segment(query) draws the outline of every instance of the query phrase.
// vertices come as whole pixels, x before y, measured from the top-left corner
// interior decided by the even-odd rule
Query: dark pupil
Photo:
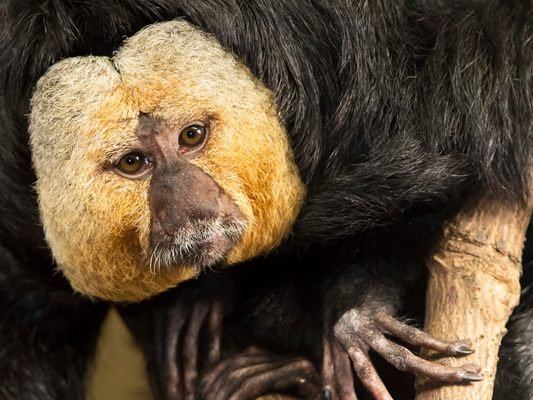
[[[191,128],[191,129],[187,131],[187,137],[190,139],[196,139],[194,138],[198,135],[200,135],[200,130],[197,128]]]
[[[137,155],[133,156],[128,156],[125,161],[129,166],[131,166],[139,162],[140,161],[140,157]]]

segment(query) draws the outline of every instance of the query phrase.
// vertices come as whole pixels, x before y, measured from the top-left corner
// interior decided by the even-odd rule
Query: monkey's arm
[[[39,399],[54,400],[71,399],[76,400],[85,398],[83,381],[88,362],[91,357],[106,308],[75,295],[62,278],[50,276],[47,280],[35,277],[39,272],[28,273],[13,257],[5,247],[0,246],[0,306],[2,318],[0,320],[0,400],[14,399],[27,400]]]
[[[295,239],[303,243],[313,242],[318,243],[331,242],[363,231],[367,232],[377,227],[389,225],[399,222],[406,212],[416,205],[431,205],[432,215],[436,210],[445,215],[446,210],[457,196],[462,185],[466,180],[467,175],[463,161],[455,156],[431,154],[416,138],[393,137],[382,144],[379,149],[369,154],[367,160],[358,164],[354,164],[338,175],[324,180],[320,186],[309,191],[305,206],[295,226]]]

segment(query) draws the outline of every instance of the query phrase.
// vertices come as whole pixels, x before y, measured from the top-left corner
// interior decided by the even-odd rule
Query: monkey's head
[[[154,295],[196,275],[201,269],[218,264],[233,264],[267,252],[279,244],[289,232],[302,203],[304,189],[294,162],[283,124],[279,121],[272,95],[249,71],[211,37],[179,20],[150,26],[129,39],[113,57],[81,57],[66,59],[53,66],[39,81],[33,97],[30,121],[31,143],[41,214],[47,240],[57,262],[75,289],[90,296],[119,301],[136,301]]]

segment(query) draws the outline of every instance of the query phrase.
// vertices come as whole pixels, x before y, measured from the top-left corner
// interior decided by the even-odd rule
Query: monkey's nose
[[[174,173],[166,171],[154,171],[151,181],[148,198],[151,214],[151,242],[154,244],[166,242],[174,239],[176,235],[191,229],[200,222],[210,221],[216,219],[220,213],[219,204],[219,199],[221,195],[221,189],[212,178],[197,167],[191,164],[187,164]]]

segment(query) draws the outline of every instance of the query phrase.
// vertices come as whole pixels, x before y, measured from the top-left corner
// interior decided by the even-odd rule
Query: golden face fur
[[[123,155],[140,147],[136,133],[141,115],[148,115],[178,130],[194,121],[209,121],[209,138],[201,154],[189,162],[208,174],[233,201],[243,217],[245,230],[237,243],[220,262],[233,264],[272,250],[288,234],[301,206],[304,190],[291,154],[285,130],[278,118],[271,93],[211,37],[179,20],[150,26],[128,39],[113,58],[99,57],[80,57],[63,60],[52,67],[39,81],[32,102],[30,125],[31,142],[41,213],[47,239],[57,262],[75,289],[87,295],[115,301],[139,301],[196,276],[201,266],[179,265],[150,268],[155,246],[150,242],[151,216],[148,194],[152,179],[126,179],[109,168]]]

